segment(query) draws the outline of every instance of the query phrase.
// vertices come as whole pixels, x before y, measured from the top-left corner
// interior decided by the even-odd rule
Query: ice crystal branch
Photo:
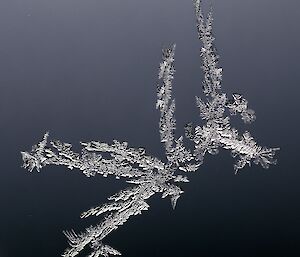
[[[264,168],[268,168],[270,164],[276,164],[274,157],[275,153],[278,148],[268,148],[259,146],[247,131],[240,136],[236,129],[230,127],[230,118],[226,114],[227,109],[231,115],[241,114],[241,118],[245,123],[249,123],[255,120],[255,115],[253,110],[248,108],[248,101],[239,94],[233,94],[233,99],[228,99],[225,93],[223,93],[221,87],[223,70],[218,63],[219,57],[214,42],[215,39],[212,32],[213,15],[210,9],[207,18],[204,18],[200,0],[194,0],[198,36],[203,45],[200,52],[203,62],[202,68],[204,73],[203,90],[207,100],[203,101],[200,97],[196,97],[196,102],[200,112],[200,116],[206,123],[202,126],[197,126],[193,129],[191,122],[186,127],[186,136],[195,143],[195,147],[194,154],[197,160],[201,163],[206,152],[217,155],[219,146],[225,149],[231,150],[234,157],[238,155],[239,159],[234,166],[236,172],[247,164],[250,164],[252,159],[255,164],[260,163]]]
[[[127,182],[136,186],[121,191],[115,195],[109,197],[109,203],[93,208],[81,214],[82,219],[94,215],[105,215],[103,221],[97,225],[89,227],[83,233],[64,232],[69,241],[70,246],[62,255],[66,257],[77,256],[88,244],[91,249],[91,256],[99,256],[120,255],[118,251],[102,243],[103,239],[109,234],[123,224],[132,216],[140,214],[149,208],[146,200],[156,193],[162,193],[162,198],[169,197],[173,208],[175,208],[177,200],[184,191],[175,184],[189,181],[185,176],[174,174],[177,169],[188,171],[197,170],[197,164],[187,163],[193,159],[193,154],[183,146],[183,137],[174,140],[175,120],[174,114],[175,102],[171,96],[172,87],[171,82],[174,71],[173,63],[175,47],[174,46],[163,51],[163,59],[159,71],[159,77],[163,82],[159,90],[157,106],[161,113],[160,128],[161,140],[164,144],[167,158],[167,162],[163,162],[157,158],[147,155],[144,148],[137,149],[129,147],[127,142],[114,141],[110,144],[94,141],[81,144],[83,148],[80,154],[73,152],[71,144],[61,142],[56,140],[48,142],[49,133],[45,134],[42,141],[33,147],[31,152],[22,152],[23,166],[31,172],[35,168],[39,171],[47,165],[63,165],[70,169],[79,169],[85,175],[89,177],[98,174],[104,176],[112,175],[118,178],[122,177],[126,178]],[[104,152],[111,157],[103,158]]]
[[[165,144],[166,153],[171,154],[174,142],[174,133],[176,122],[174,115],[175,109],[175,100],[171,98],[172,88],[172,81],[174,77],[175,70],[173,62],[174,62],[174,58],[175,44],[172,48],[163,50],[163,59],[160,65],[159,74],[159,79],[162,80],[162,86],[158,85],[158,89],[157,98],[156,108],[160,110],[160,123],[159,121],[161,142]]]
[[[227,95],[221,91],[222,69],[218,63],[219,56],[215,47],[212,31],[213,14],[210,9],[206,20],[202,12],[201,1],[194,0],[198,36],[202,43],[200,54],[203,62],[202,68],[204,73],[203,88],[206,100],[196,97],[196,103],[203,121],[205,125],[195,127],[190,122],[185,128],[185,135],[195,144],[192,152],[184,146],[183,137],[175,137],[176,122],[175,115],[175,101],[172,97],[172,83],[175,72],[174,61],[175,45],[163,50],[162,61],[159,68],[157,100],[156,107],[160,113],[159,129],[161,141],[165,149],[166,161],[147,155],[144,148],[135,148],[129,147],[127,142],[121,142],[114,140],[111,144],[95,141],[81,143],[82,149],[80,153],[73,152],[71,144],[55,140],[49,141],[49,132],[45,133],[43,139],[28,152],[22,152],[23,166],[31,172],[35,169],[39,172],[46,165],[61,165],[71,169],[77,169],[90,178],[95,175],[114,176],[118,179],[123,177],[131,186],[109,197],[107,203],[92,208],[82,213],[80,218],[87,218],[91,216],[102,216],[102,220],[97,225],[88,227],[83,232],[77,233],[73,230],[64,232],[69,242],[69,246],[62,255],[66,257],[74,257],[80,254],[83,249],[89,246],[91,251],[88,257],[120,255],[118,251],[102,242],[108,235],[122,225],[132,216],[138,215],[150,208],[146,201],[155,194],[160,193],[163,198],[169,197],[173,208],[183,192],[178,183],[188,182],[188,178],[177,173],[180,170],[185,172],[196,171],[202,163],[206,153],[217,154],[220,147],[232,151],[233,157],[240,157],[234,167],[236,172],[252,161],[256,164],[261,164],[263,168],[268,168],[270,164],[276,164],[274,157],[277,148],[270,148],[259,146],[248,131],[240,134],[237,130],[231,127],[229,115],[241,115],[241,119],[246,123],[254,122],[255,116],[254,111],[248,108],[248,101],[241,94],[233,94],[233,99],[228,99]]]
[[[113,196],[109,197],[109,203],[93,208],[81,214],[82,219],[93,215],[97,215],[107,214],[102,222],[96,226],[87,228],[85,232],[77,234],[73,231],[69,232],[65,232],[71,246],[66,250],[63,256],[75,256],[81,252],[88,244],[92,250],[92,256],[108,256],[112,254],[118,254],[120,253],[109,246],[103,244],[102,240],[109,234],[127,221],[131,216],[141,214],[142,211],[148,210],[149,206],[145,201],[156,193],[162,193],[162,198],[170,197],[173,208],[175,208],[177,200],[183,192],[175,183],[182,182],[188,182],[187,178],[181,175],[175,175],[173,171],[175,168],[175,162],[170,162],[164,163],[157,158],[146,155],[145,150],[141,148],[137,149],[129,148],[126,142],[121,143],[117,141],[110,145],[108,144],[94,141],[86,143],[81,143],[83,147],[81,154],[72,151],[71,144],[54,141],[50,141],[50,145],[47,146],[48,133],[46,133],[42,141],[32,148],[32,152],[22,152],[24,167],[31,171],[35,168],[39,171],[47,165],[63,165],[71,169],[75,168],[81,170],[88,177],[98,174],[105,176],[112,175],[117,178],[124,177],[128,179],[127,182],[136,186],[121,191]],[[178,168],[180,161],[184,161],[182,156],[180,157],[181,149],[174,148],[179,154]],[[100,153],[109,153],[112,158],[103,158]]]
[[[175,99],[172,99],[172,81],[174,78],[175,69],[174,64],[175,44],[170,48],[163,50],[162,61],[160,65],[159,74],[159,78],[162,82],[158,85],[157,100],[156,107],[160,112],[160,118],[159,127],[161,142],[165,144],[165,149],[168,161],[169,161],[171,166],[178,167],[182,170],[189,171],[194,171],[198,169],[198,164],[194,165],[190,163],[180,166],[182,164],[193,159],[192,153],[183,146],[183,137],[180,137],[177,139],[174,138],[174,133],[176,126],[176,120],[174,115],[175,111]]]

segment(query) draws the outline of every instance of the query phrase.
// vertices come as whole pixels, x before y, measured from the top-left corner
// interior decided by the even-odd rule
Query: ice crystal
[[[49,133],[45,134],[43,140],[32,148],[32,152],[22,152],[24,167],[31,171],[35,168],[39,171],[47,165],[63,165],[71,169],[79,169],[88,177],[98,174],[105,176],[112,175],[118,178],[122,177],[126,178],[127,182],[134,185],[108,198],[109,202],[100,206],[92,208],[80,216],[84,218],[94,215],[106,214],[102,222],[95,226],[91,226],[81,233],[69,232],[64,232],[69,241],[70,247],[64,252],[63,256],[77,256],[88,244],[91,249],[91,256],[99,256],[120,255],[118,251],[102,243],[103,239],[109,234],[127,221],[131,216],[140,214],[149,208],[146,200],[156,193],[162,193],[162,198],[169,197],[173,208],[183,191],[176,183],[188,181],[187,177],[174,174],[177,169],[193,171],[198,168],[197,164],[186,164],[193,159],[192,153],[183,146],[183,137],[174,138],[175,122],[174,112],[175,108],[175,102],[171,96],[173,75],[175,71],[173,66],[175,46],[163,51],[163,59],[159,71],[159,78],[163,82],[159,89],[157,107],[161,112],[160,127],[161,140],[164,144],[168,162],[163,162],[157,158],[147,155],[144,148],[137,149],[129,147],[127,142],[114,141],[110,144],[94,141],[81,144],[83,148],[80,154],[72,151],[72,145],[68,143],[63,143],[57,140],[48,142]],[[103,157],[104,153],[108,154],[111,158]]]
[[[247,124],[255,119],[254,111],[248,108],[248,103],[240,94],[234,94],[232,99],[228,99],[225,93],[221,92],[222,70],[218,65],[218,56],[213,42],[212,25],[213,18],[211,10],[205,20],[203,16],[200,1],[195,0],[198,35],[203,45],[200,52],[203,62],[202,68],[204,72],[203,90],[206,97],[206,102],[197,96],[196,102],[200,112],[200,116],[205,123],[203,127],[199,125],[195,127],[190,122],[185,128],[185,134],[196,146],[192,152],[184,146],[183,137],[175,137],[176,120],[174,115],[175,111],[175,101],[172,97],[172,83],[175,72],[174,63],[175,45],[163,50],[162,59],[159,69],[159,81],[156,107],[160,113],[159,129],[161,141],[165,147],[166,161],[147,155],[145,149],[129,147],[127,142],[114,141],[110,144],[96,141],[82,142],[82,149],[80,153],[73,152],[71,144],[58,141],[48,141],[49,133],[45,134],[41,142],[34,146],[30,152],[22,152],[23,166],[31,172],[35,169],[39,172],[44,167],[48,165],[63,165],[70,169],[78,169],[85,175],[89,177],[99,174],[105,177],[111,175],[117,178],[124,177],[131,186],[109,197],[107,203],[90,209],[81,214],[81,218],[104,215],[102,221],[97,225],[88,227],[82,233],[77,233],[72,230],[64,232],[69,242],[69,248],[65,250],[62,256],[71,257],[79,255],[82,250],[88,246],[90,247],[89,257],[120,255],[120,252],[102,243],[106,236],[123,224],[132,216],[140,214],[150,208],[146,201],[156,193],[161,193],[162,198],[169,197],[174,209],[178,199],[184,191],[177,184],[190,181],[186,176],[178,174],[179,170],[186,172],[195,171],[199,168],[206,153],[217,154],[220,147],[231,150],[232,154],[240,158],[234,166],[236,172],[252,161],[256,164],[260,163],[265,169],[271,164],[275,164],[274,155],[277,148],[268,148],[259,146],[247,131],[239,135],[237,129],[231,128],[229,116],[225,115],[227,110],[231,115],[240,114],[242,119]]]
[[[240,114],[242,119],[245,123],[249,123],[255,120],[255,115],[253,110],[248,108],[248,101],[239,94],[233,94],[233,99],[228,99],[227,95],[221,91],[222,75],[223,70],[218,64],[219,57],[214,42],[215,39],[212,32],[212,25],[213,19],[212,10],[210,10],[206,19],[202,12],[200,0],[194,0],[198,36],[202,43],[200,54],[203,60],[202,68],[204,73],[203,90],[207,100],[203,101],[200,97],[196,97],[197,105],[200,111],[200,116],[206,123],[202,126],[193,127],[191,122],[186,127],[186,136],[195,143],[194,155],[199,162],[202,162],[206,152],[217,155],[219,147],[226,149],[231,150],[234,157],[240,157],[234,167],[236,172],[247,164],[251,164],[251,160],[256,164],[260,163],[265,169],[271,164],[275,164],[274,156],[277,148],[268,148],[259,146],[247,131],[240,136],[236,130],[230,126],[230,119],[226,112],[227,111],[232,115]]]

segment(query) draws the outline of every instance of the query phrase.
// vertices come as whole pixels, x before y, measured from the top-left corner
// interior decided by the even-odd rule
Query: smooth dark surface
[[[50,138],[72,143],[78,151],[80,141],[95,140],[110,142],[114,139],[127,141],[134,147],[144,146],[149,154],[164,158],[163,149],[159,141],[158,124],[159,114],[155,109],[157,73],[163,47],[176,42],[176,73],[174,87],[176,101],[177,135],[183,134],[183,125],[190,121],[201,122],[195,104],[195,95],[202,95],[201,86],[202,74],[192,1],[150,0],[0,0],[0,126],[1,136],[0,211],[0,257],[58,257],[68,244],[61,230],[74,228],[77,232],[91,224],[95,224],[97,219],[79,220],[80,212],[105,201],[106,197],[125,187],[125,183],[111,178],[86,178],[78,171],[70,171],[63,167],[47,167],[40,173],[30,174],[23,169],[20,150],[28,150],[41,139],[45,131],[50,130]],[[169,202],[157,196],[150,200],[151,209],[143,215],[135,217],[111,235],[105,242],[122,252],[124,257],[288,257],[299,256],[300,233],[299,112],[300,2],[296,0],[214,0],[213,4],[215,21],[214,31],[224,73],[223,89],[228,93],[240,92],[248,99],[257,116],[256,122],[247,127],[237,120],[234,124],[241,132],[248,129],[261,145],[281,147],[278,165],[264,171],[260,166],[247,167],[238,175],[234,175],[230,153],[223,151],[218,156],[208,156],[198,172],[189,175],[191,182],[182,186],[185,191],[174,212]]]

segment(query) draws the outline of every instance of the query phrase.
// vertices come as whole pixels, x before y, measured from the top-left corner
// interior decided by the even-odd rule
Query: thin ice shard
[[[236,172],[252,161],[256,164],[261,164],[263,168],[268,168],[270,164],[276,164],[274,157],[277,148],[259,147],[249,132],[240,133],[230,126],[230,119],[226,112],[231,115],[241,115],[241,119],[246,123],[254,122],[255,116],[254,111],[248,108],[248,101],[241,94],[234,94],[231,100],[221,91],[222,73],[223,69],[218,66],[218,55],[213,42],[212,25],[213,20],[212,11],[209,12],[207,19],[203,17],[200,0],[194,0],[198,34],[203,46],[200,52],[203,62],[202,68],[204,73],[203,89],[206,99],[196,98],[196,102],[204,125],[195,127],[191,122],[185,127],[186,137],[194,143],[194,150],[191,151],[184,146],[184,137],[175,137],[176,122],[175,117],[175,101],[172,97],[172,83],[175,72],[174,63],[175,45],[163,50],[162,61],[159,68],[159,81],[156,107],[160,113],[159,129],[161,141],[165,149],[166,161],[147,155],[145,149],[129,147],[127,142],[115,141],[111,144],[95,141],[81,143],[82,149],[80,153],[73,152],[71,144],[58,141],[48,141],[49,133],[45,134],[41,142],[34,146],[30,152],[22,152],[23,166],[31,172],[35,169],[39,171],[47,165],[63,165],[70,169],[78,169],[86,176],[91,177],[96,175],[122,177],[126,179],[131,186],[109,197],[107,203],[92,208],[82,213],[80,218],[87,218],[91,216],[103,216],[99,224],[87,228],[79,234],[72,230],[64,232],[69,242],[69,246],[61,256],[68,257],[78,256],[84,248],[90,247],[90,254],[86,257],[107,257],[122,254],[103,242],[108,235],[122,225],[132,216],[138,215],[149,209],[147,200],[155,194],[160,193],[162,198],[169,197],[173,208],[176,207],[177,202],[183,191],[177,184],[189,182],[188,177],[176,173],[180,171],[188,172],[196,171],[202,163],[206,153],[217,154],[220,147],[231,151],[234,157],[238,156],[240,158],[234,166]]]
[[[192,153],[183,146],[183,137],[179,137],[178,139],[175,139],[174,134],[176,127],[176,120],[174,115],[175,111],[175,99],[172,99],[172,80],[173,82],[175,71],[174,64],[175,44],[171,48],[163,50],[162,61],[160,65],[159,74],[159,79],[161,80],[161,84],[158,84],[157,100],[156,107],[160,112],[160,116],[159,129],[161,141],[164,145],[167,158],[171,166],[179,167],[184,170],[184,165],[180,167],[184,163],[193,159]],[[197,165],[193,170],[194,172],[197,168]]]

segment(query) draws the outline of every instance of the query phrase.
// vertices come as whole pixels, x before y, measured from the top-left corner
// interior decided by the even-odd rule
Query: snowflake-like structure
[[[260,147],[247,131],[240,136],[237,130],[230,126],[230,119],[226,111],[231,115],[240,114],[243,121],[249,123],[255,120],[254,111],[248,108],[248,102],[239,94],[234,94],[232,99],[228,99],[225,93],[221,92],[222,70],[218,65],[218,55],[213,41],[212,26],[213,17],[211,9],[206,19],[203,17],[200,0],[194,0],[198,34],[199,38],[202,42],[201,55],[203,62],[202,68],[204,73],[203,90],[206,96],[206,102],[196,96],[196,100],[204,125],[194,127],[192,123],[187,124],[185,128],[185,136],[194,143],[194,150],[187,149],[183,144],[183,137],[175,138],[176,121],[174,116],[175,108],[175,101],[172,97],[172,83],[175,71],[174,64],[175,45],[163,50],[162,61],[159,68],[159,78],[161,82],[158,87],[156,108],[160,111],[159,129],[161,140],[165,147],[166,161],[147,155],[144,148],[130,148],[127,142],[114,141],[110,144],[96,141],[81,143],[82,147],[81,153],[74,153],[71,144],[58,141],[48,141],[49,133],[45,134],[41,142],[34,146],[30,152],[22,152],[23,166],[31,172],[35,169],[39,171],[47,165],[62,165],[72,169],[79,169],[84,175],[91,177],[99,174],[103,176],[113,175],[117,178],[124,177],[131,186],[108,198],[109,202],[89,210],[81,214],[82,219],[94,215],[105,215],[98,225],[88,227],[84,232],[77,233],[72,230],[64,232],[69,241],[70,246],[61,256],[68,257],[78,256],[85,247],[89,246],[91,250],[88,257],[120,255],[120,252],[102,243],[106,236],[123,224],[132,216],[140,214],[150,208],[146,201],[156,193],[161,193],[163,198],[169,197],[173,208],[183,192],[177,183],[188,182],[188,178],[178,173],[178,171],[189,172],[197,170],[202,163],[206,153],[217,154],[220,147],[231,151],[234,157],[238,155],[239,159],[234,166],[236,172],[252,161],[256,164],[260,163],[263,168],[268,168],[270,164],[275,164],[274,154],[278,148]]]

